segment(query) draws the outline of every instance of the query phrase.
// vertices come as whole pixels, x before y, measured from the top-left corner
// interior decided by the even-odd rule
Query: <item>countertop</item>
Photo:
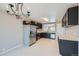
[[[59,39],[69,40],[78,41],[79,41],[79,25],[75,26],[69,28],[66,28],[66,30],[63,34],[59,35]]]
[[[78,41],[79,41],[79,36],[75,35],[70,34],[72,35],[67,34],[69,35],[62,34],[64,35],[60,35],[59,38],[60,39],[67,40]]]

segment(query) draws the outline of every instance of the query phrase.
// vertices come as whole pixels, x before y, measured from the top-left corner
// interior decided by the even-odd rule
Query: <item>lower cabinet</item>
[[[42,38],[50,38],[50,34],[48,33],[42,33],[40,34]]]
[[[61,55],[64,56],[78,56],[78,41],[73,41],[60,39],[58,40],[59,46],[59,50]]]
[[[56,38],[56,34],[54,33],[40,33],[40,37],[43,38],[55,39]]]
[[[73,46],[73,55],[79,56],[78,55],[78,41],[74,41],[76,42],[72,42],[74,43]]]

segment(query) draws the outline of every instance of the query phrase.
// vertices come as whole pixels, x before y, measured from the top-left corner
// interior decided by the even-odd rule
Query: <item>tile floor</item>
[[[7,56],[59,56],[59,52],[58,43],[56,40],[46,39],[47,38],[42,38],[39,40],[33,45],[29,47],[23,47],[17,48],[17,49],[10,52],[4,55]]]

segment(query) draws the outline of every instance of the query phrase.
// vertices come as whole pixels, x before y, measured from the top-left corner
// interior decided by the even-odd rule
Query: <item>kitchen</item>
[[[58,4],[52,4],[51,2],[50,4],[45,4],[44,3],[43,4],[42,3],[40,4],[38,3],[38,4],[32,4],[32,3],[30,3],[28,4],[28,3],[26,3],[24,5],[26,7],[26,6],[30,6],[29,8],[28,7],[26,9],[23,9],[23,12],[24,12],[22,16],[21,15],[18,15],[17,11],[16,14],[14,13],[14,14],[10,14],[8,9],[4,7],[8,5],[11,6],[9,8],[11,7],[12,9],[14,5],[14,4],[0,4],[0,5],[2,9],[0,9],[1,12],[0,12],[0,55],[3,55],[3,56],[6,55],[7,56],[7,55],[12,55],[13,56],[13,55],[26,55],[27,56],[27,55],[38,55],[39,56],[41,55],[43,56],[44,55],[44,56],[49,56],[52,55],[52,56],[74,56],[74,55],[77,56],[78,55],[78,39],[79,37],[78,36],[76,36],[76,34],[74,34],[75,33],[75,31],[78,31],[78,29],[76,30],[72,28],[78,28],[79,26],[78,26],[78,18],[76,17],[75,19],[76,21],[71,21],[71,20],[68,20],[68,17],[71,19],[73,18],[70,16],[70,17],[68,15],[73,12],[68,13],[69,11],[66,13],[67,10],[70,9],[71,7],[73,7],[73,6],[77,6],[78,4],[77,3],[74,3],[72,4],[70,3],[70,4],[65,4],[64,2],[63,4],[59,3]],[[70,39],[71,41],[73,40],[73,41],[77,41],[77,43],[76,43],[76,48],[75,48],[75,43],[73,42],[73,43],[70,43],[70,40],[69,43],[65,42],[66,43],[66,45],[70,43],[71,45],[70,46],[72,46],[72,47],[68,47],[69,50],[66,51],[65,48],[67,48],[67,46],[64,45],[64,43],[63,43],[64,41],[63,40],[67,40]],[[77,51],[77,52],[74,52],[72,53],[72,51],[74,51],[74,49],[72,47],[74,47],[76,50],[75,51]],[[24,11],[26,11],[27,10],[27,12],[26,12],[27,14],[25,14],[25,12]],[[71,48],[73,49],[72,51],[70,51]],[[25,15],[27,15],[27,17],[24,17]],[[19,6],[21,3],[19,3]],[[41,11],[39,11],[39,8]],[[74,32],[73,35],[72,32]],[[72,46],[72,44],[74,45],[74,46]],[[78,35],[78,33],[76,32],[77,34]],[[30,16],[29,18],[28,16]],[[77,38],[76,40],[75,38]],[[63,47],[63,45],[65,46]],[[69,53],[69,51],[71,52]],[[64,16],[64,15],[66,15]],[[79,16],[77,15],[77,16]],[[70,35],[72,35],[70,36]],[[43,50],[41,51],[41,50]],[[17,5],[18,6],[18,5]],[[7,9],[7,10],[6,9]],[[44,9],[44,10],[43,9]],[[22,11],[22,10],[21,10]],[[78,12],[77,12],[78,13]],[[65,13],[66,13],[66,14]],[[23,15],[24,15],[24,16]],[[20,16],[21,16],[21,17]],[[24,18],[23,18],[24,17]],[[27,18],[28,17],[28,18]],[[23,19],[22,18],[23,18]],[[74,18],[73,19],[74,19]],[[76,18],[77,18],[77,19]],[[75,40],[74,39],[75,39]],[[63,49],[64,48],[64,49]],[[63,52],[62,52],[63,51]]]

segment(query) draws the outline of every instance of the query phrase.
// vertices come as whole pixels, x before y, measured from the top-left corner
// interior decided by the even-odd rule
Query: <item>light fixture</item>
[[[42,18],[44,21],[48,22],[49,21],[48,18]]]
[[[26,15],[23,11],[23,3],[17,3],[13,4],[8,4],[6,12],[10,15],[15,15],[17,19],[18,17],[18,19],[21,18],[25,17],[26,18],[30,16],[30,13],[29,8],[27,8],[26,13]]]

